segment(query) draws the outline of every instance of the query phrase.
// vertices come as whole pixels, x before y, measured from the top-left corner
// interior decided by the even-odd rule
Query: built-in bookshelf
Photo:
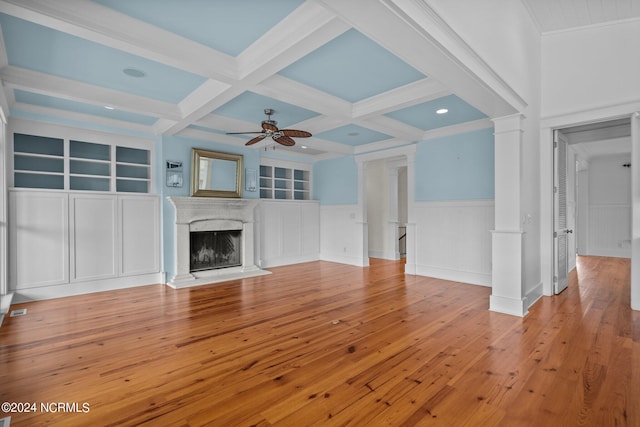
[[[264,199],[295,200],[311,200],[311,193],[310,170],[291,168],[262,164],[260,167],[260,197]]]
[[[55,189],[60,190],[147,193],[151,190],[150,150],[114,145],[14,133],[13,158],[14,187],[21,188]]]

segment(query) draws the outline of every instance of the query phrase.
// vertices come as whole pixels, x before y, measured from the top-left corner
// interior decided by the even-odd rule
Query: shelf
[[[15,133],[13,137],[14,153],[13,164],[14,186],[24,188],[97,191],[106,192],[124,192],[147,193],[151,190],[151,177],[150,150],[75,140],[67,140]]]
[[[276,166],[260,165],[260,198],[266,199],[287,200],[311,200],[310,170],[306,170]]]

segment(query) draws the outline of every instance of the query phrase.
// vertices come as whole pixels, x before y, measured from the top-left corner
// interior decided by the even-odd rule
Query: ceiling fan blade
[[[282,135],[278,137],[273,137],[274,141],[275,141],[280,144],[286,146],[293,146],[295,145],[295,141],[291,138],[290,137],[285,135]]]
[[[274,125],[274,124],[264,121],[262,124],[262,128],[266,131],[277,132],[278,130],[277,126]]]
[[[227,132],[224,134],[229,135],[233,135],[250,134],[257,134],[264,133],[264,131],[257,131],[255,132]]]
[[[284,129],[280,131],[285,135],[291,137],[311,137],[312,135],[311,133],[304,131],[300,130],[288,129]]]
[[[249,140],[245,145],[247,146],[252,145],[260,141],[265,138],[266,134],[262,134]]]

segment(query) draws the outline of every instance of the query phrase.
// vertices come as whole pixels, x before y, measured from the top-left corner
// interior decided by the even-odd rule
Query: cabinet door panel
[[[154,273],[159,271],[159,202],[156,197],[121,197],[119,202],[120,210],[121,236],[122,247],[121,256],[121,275],[129,275]]]
[[[71,261],[72,281],[93,280],[113,277],[117,276],[116,257],[117,242],[116,237],[116,196],[84,195],[71,195],[70,215],[71,227]]]
[[[67,283],[69,279],[68,259],[69,250],[68,227],[68,198],[67,194],[34,192],[22,193],[11,192],[10,197],[10,249],[10,283],[15,284],[15,290],[32,288]]]

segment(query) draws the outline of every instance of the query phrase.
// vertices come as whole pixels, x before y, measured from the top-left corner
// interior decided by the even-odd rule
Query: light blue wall
[[[175,274],[175,207],[167,200],[167,196],[190,196],[191,163],[192,149],[196,148],[243,155],[243,169],[259,170],[259,151],[242,147],[237,147],[225,144],[170,136],[164,136],[161,141],[159,153],[157,153],[159,161],[157,169],[157,176],[159,183],[158,189],[162,197],[163,263],[167,280],[171,280]],[[165,166],[167,160],[176,161],[181,161],[183,165],[183,188],[167,187],[165,183]],[[243,189],[242,197],[252,199],[260,197],[258,192],[248,192]]]
[[[493,128],[419,142],[417,146],[415,164],[415,201],[435,201],[481,199],[494,199],[494,143]]]
[[[353,156],[347,156],[334,159],[320,161],[314,164],[313,173],[313,180],[314,198],[320,201],[321,205],[333,205],[356,204],[358,199],[357,165]]]

